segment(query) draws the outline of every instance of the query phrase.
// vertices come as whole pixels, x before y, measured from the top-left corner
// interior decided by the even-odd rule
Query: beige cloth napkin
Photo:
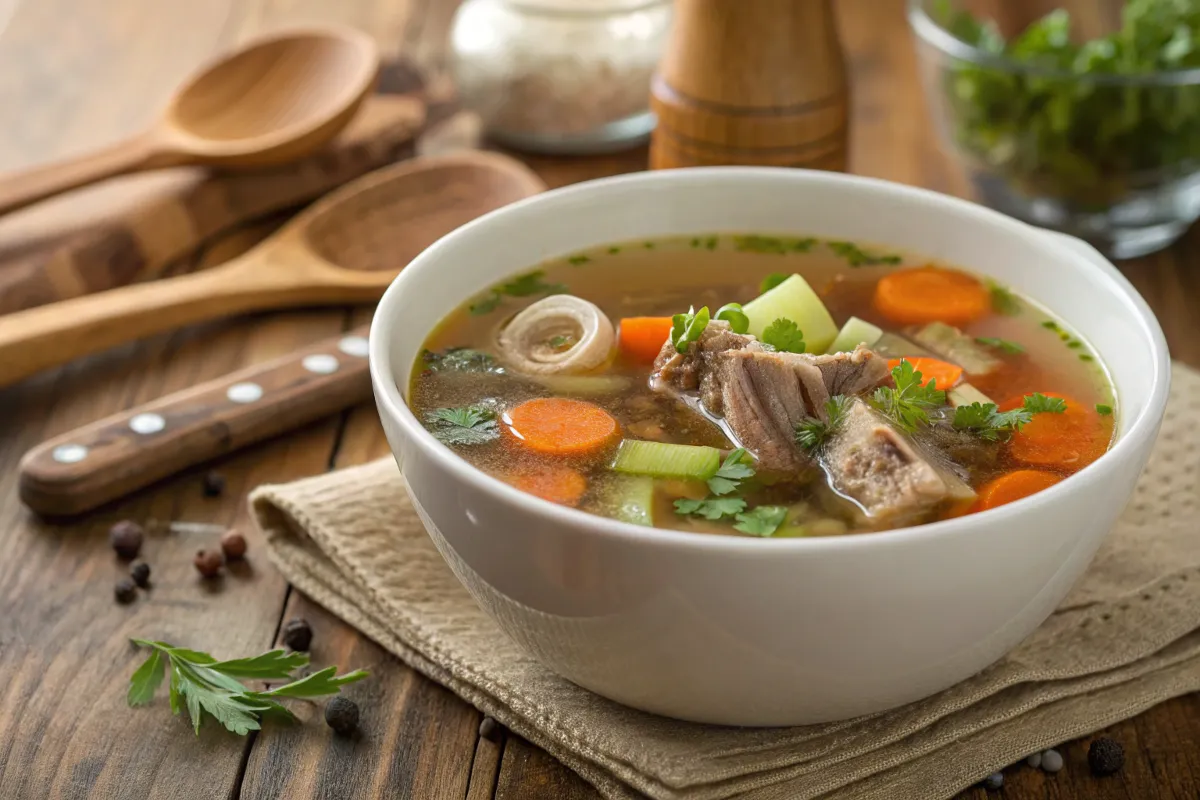
[[[1102,728],[1174,696],[1200,688],[1200,373],[1178,365],[1161,438],[1131,504],[1085,576],[1054,615],[1012,653],[982,673],[931,698],[892,711],[840,723],[781,729],[735,729],[679,722],[632,710],[593,695],[544,669],[500,632],[457,582],[426,535],[409,502],[400,474],[390,459],[286,485],[261,487],[251,496],[255,514],[269,540],[272,556],[289,581],[408,663],[576,770],[607,798],[743,798],[747,800],[830,798],[930,799],[946,797],[1030,753]]]

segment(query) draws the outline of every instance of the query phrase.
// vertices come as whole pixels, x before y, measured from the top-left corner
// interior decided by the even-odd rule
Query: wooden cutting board
[[[426,105],[419,76],[403,62],[390,64],[380,85],[382,92],[369,99],[347,130],[324,152],[293,165],[250,173],[216,173],[200,168],[180,168],[118,180],[44,203],[0,220],[0,314],[91,293],[158,276],[170,264],[220,232],[279,211],[297,207],[373,169],[413,153],[416,139],[426,121]]]

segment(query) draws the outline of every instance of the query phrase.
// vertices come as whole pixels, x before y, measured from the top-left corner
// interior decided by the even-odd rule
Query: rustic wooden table
[[[43,439],[123,408],[288,351],[367,319],[366,309],[269,313],[142,341],[0,391],[0,719],[0,798],[76,797],[277,798],[407,797],[529,800],[597,797],[593,790],[549,756],[514,736],[495,743],[478,738],[479,712],[423,678],[284,584],[253,538],[248,570],[217,585],[199,581],[190,563],[197,541],[185,535],[154,537],[146,546],[156,574],[153,592],[129,607],[112,602],[112,584],[122,574],[104,535],[111,522],[123,518],[208,522],[249,529],[244,494],[259,483],[285,481],[383,456],[388,452],[372,407],[366,406],[226,459],[219,465],[229,489],[219,500],[202,497],[199,471],[175,478],[69,526],[46,525],[17,502],[15,467],[22,453]],[[148,121],[175,83],[203,58],[263,30],[301,21],[339,21],[374,32],[385,49],[439,70],[454,0],[178,0],[25,0],[0,38],[0,169],[13,168],[115,139]],[[353,742],[332,738],[321,723],[271,727],[245,740],[208,725],[198,738],[160,704],[132,712],[123,701],[129,675],[138,660],[127,638],[144,634],[231,656],[261,651],[273,644],[282,621],[296,615],[313,621],[316,662],[371,669],[373,678],[352,688],[364,711],[364,737]],[[853,170],[959,195],[967,187],[938,151],[921,97],[901,0],[839,0],[841,23],[854,81]],[[1200,792],[1200,697],[1176,699],[1112,730],[1130,752],[1123,775],[1101,781],[1088,777],[1083,744],[1066,745],[1067,768],[1055,777],[1028,769],[1010,771],[1003,795],[1010,798],[1196,798]],[[1172,250],[1123,266],[1161,318],[1175,357],[1200,367],[1200,317],[1192,308],[1200,293],[1200,234],[1194,232]],[[8,219],[0,225],[0,257],[27,251],[68,219],[123,202],[145,185],[135,179]],[[604,159],[528,159],[552,186],[645,167],[644,150]],[[219,262],[254,242],[269,226],[256,226],[211,246],[200,261]]]

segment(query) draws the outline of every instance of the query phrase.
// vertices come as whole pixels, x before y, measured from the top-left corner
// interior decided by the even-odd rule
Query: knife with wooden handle
[[[70,516],[85,512],[179,471],[297,427],[371,398],[367,358],[367,329],[366,325],[287,355],[162,398],[80,428],[46,442],[27,452],[20,464],[19,492],[23,503],[36,512],[47,517]]]

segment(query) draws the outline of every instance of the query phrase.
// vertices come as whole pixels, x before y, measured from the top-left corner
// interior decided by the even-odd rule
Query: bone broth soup
[[[553,260],[490,288],[448,316],[424,344],[407,397],[429,432],[471,464],[512,486],[548,501],[632,523],[704,534],[771,537],[844,536],[918,524],[991,509],[1046,489],[1102,456],[1113,438],[1115,408],[1111,385],[1095,352],[1060,319],[1012,291],[961,268],[867,244],[764,235],[715,235],[613,244]]]

